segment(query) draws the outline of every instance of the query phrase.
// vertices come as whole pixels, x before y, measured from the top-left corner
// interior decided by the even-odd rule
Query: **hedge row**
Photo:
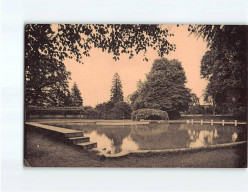
[[[80,114],[84,114],[85,112],[83,108],[73,107],[68,107],[66,108],[37,108],[27,109],[26,114],[29,115],[35,114],[44,115],[60,115],[73,114],[75,115]]]
[[[169,119],[168,115],[169,114],[165,111],[154,109],[140,109],[138,110],[137,110],[133,112],[132,111],[131,119],[134,120],[139,121],[140,119],[149,120],[167,120]]]

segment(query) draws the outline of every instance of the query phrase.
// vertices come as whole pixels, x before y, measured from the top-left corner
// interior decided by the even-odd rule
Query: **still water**
[[[241,125],[236,127],[233,125],[229,125],[225,126],[217,125],[212,126],[208,124],[203,125],[197,124],[184,124],[186,123],[178,124],[158,124],[136,125],[100,125],[80,123],[65,123],[61,124],[53,124],[51,125],[72,129],[83,131],[85,136],[88,136],[92,142],[97,142],[97,148],[104,149],[109,153],[114,154],[127,151],[128,150],[158,150],[163,149],[186,148],[200,147],[217,144],[228,143],[246,140],[246,125]]]

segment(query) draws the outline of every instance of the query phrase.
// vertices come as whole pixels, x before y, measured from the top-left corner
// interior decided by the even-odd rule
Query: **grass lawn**
[[[229,147],[224,149],[204,150],[204,151],[170,154],[148,154],[145,156],[132,155],[116,159],[99,159],[93,154],[86,151],[80,150],[61,142],[56,141],[37,133],[32,132],[28,132],[26,139],[27,141],[25,151],[26,151],[25,158],[26,162],[32,167],[211,167],[216,168],[239,167],[247,167],[246,158],[247,156],[246,151],[247,147],[246,144],[233,147]]]

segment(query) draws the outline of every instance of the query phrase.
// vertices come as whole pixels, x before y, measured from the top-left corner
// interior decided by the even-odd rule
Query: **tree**
[[[111,95],[110,100],[113,104],[116,104],[118,102],[123,101],[123,95],[122,86],[119,74],[117,73],[115,73],[115,74],[112,81]]]
[[[214,105],[219,109],[220,109],[224,112],[228,111],[230,113],[238,113],[240,108],[246,108],[247,87],[245,83],[247,82],[247,75],[243,74],[246,72],[241,61],[237,61],[229,60],[224,51],[210,50],[204,55],[201,61],[201,73],[202,77],[208,79],[209,81],[208,85],[206,90],[208,94],[212,96]]]
[[[147,60],[146,55],[147,48],[152,48],[157,51],[159,56],[163,56],[171,51],[175,50],[175,45],[168,42],[167,37],[174,36],[168,30],[160,25],[134,25],[96,24],[91,25],[89,24],[61,24],[57,25],[41,24],[27,24],[25,27],[25,75],[26,79],[25,84],[25,105],[37,105],[41,106],[46,104],[48,88],[52,88],[56,82],[62,83],[67,81],[69,78],[69,74],[66,70],[63,61],[66,58],[73,58],[78,62],[83,63],[83,57],[87,57],[90,56],[89,52],[92,47],[99,48],[104,52],[113,53],[113,59],[117,60],[120,58],[120,54],[125,53],[131,58],[136,54],[143,52],[144,54],[144,60]],[[58,76],[60,71],[64,77]]]
[[[133,100],[132,104],[134,105],[134,109],[147,108],[163,110],[168,112],[170,118],[178,117],[180,111],[186,111],[190,102],[190,90],[185,87],[186,79],[185,73],[180,62],[177,60],[167,60],[166,58],[162,58],[154,61],[151,71],[148,74],[145,82],[143,83],[144,85],[141,90],[138,94],[137,98],[131,99]]]
[[[95,108],[100,114],[100,118],[105,119],[115,119],[115,113],[113,113],[112,109],[114,108],[114,104],[110,101],[106,102],[100,104],[97,104]]]
[[[190,93],[190,100],[191,100],[189,104],[189,107],[187,111],[188,114],[204,114],[204,110],[203,106],[200,105],[200,103],[199,99],[195,93]]]
[[[64,105],[62,106],[66,107],[70,107],[72,103],[71,102],[71,94],[69,90],[68,91],[68,92],[65,97]]]
[[[141,92],[143,89],[145,85],[145,82],[143,82],[140,80],[139,79],[137,83],[136,87],[137,85],[137,90],[133,92],[133,93],[128,96],[131,102],[131,105],[133,109],[137,109],[145,107],[144,106],[143,98],[142,96],[143,94]]]
[[[50,58],[42,55],[37,60],[32,62],[32,64],[26,64],[25,77],[25,101],[26,105],[45,106],[60,106],[63,101],[62,96],[65,97],[68,92],[68,79],[70,79],[70,72],[66,71],[64,64],[54,58]]]
[[[116,118],[114,119],[130,119],[131,117],[132,110],[131,106],[127,103],[122,101],[118,102],[117,102],[112,110],[116,115]]]
[[[190,105],[195,106],[200,104],[199,99],[195,93],[190,93],[190,97],[191,101]]]
[[[213,49],[221,51],[221,50],[225,50],[229,53],[226,54],[231,58],[235,58],[241,60],[246,61],[247,57],[246,53],[247,45],[247,33],[248,27],[245,25],[193,25],[189,25],[188,31],[192,34],[196,35],[198,37],[202,37],[208,43],[208,47],[212,50]]]
[[[54,50],[55,46],[56,39],[53,35],[53,32],[49,25],[26,25],[25,30],[25,105],[45,106],[50,105],[55,106],[59,106],[60,102],[57,97],[53,96],[56,89],[59,93],[68,91],[68,79],[70,79],[70,73],[66,69],[61,59],[57,57]]]
[[[68,88],[63,88],[60,86],[56,86],[50,90],[49,91],[50,94],[49,95],[45,101],[47,106],[52,107],[63,107],[70,106],[70,90],[69,92]]]
[[[83,101],[80,90],[79,90],[77,85],[75,82],[74,84],[71,91],[71,106],[75,106],[79,107],[83,106]]]
[[[206,90],[207,94],[211,96],[215,105],[222,113],[226,112],[246,115],[247,111],[247,43],[248,39],[247,36],[248,30],[247,26],[237,25],[239,26],[219,25],[189,25],[189,31],[199,37],[201,36],[207,41],[209,49],[203,57],[201,61],[201,73],[202,77],[208,79],[209,83]]]

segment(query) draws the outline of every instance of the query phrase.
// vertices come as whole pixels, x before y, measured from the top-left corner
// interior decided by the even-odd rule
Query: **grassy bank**
[[[150,154],[146,156],[129,156],[117,159],[97,159],[96,156],[86,151],[79,150],[60,142],[55,141],[40,134],[29,132],[27,134],[26,152],[25,159],[31,167],[214,167],[218,168],[233,167],[246,167],[246,145],[242,145],[223,149],[207,150],[191,153],[190,152],[173,154]]]

